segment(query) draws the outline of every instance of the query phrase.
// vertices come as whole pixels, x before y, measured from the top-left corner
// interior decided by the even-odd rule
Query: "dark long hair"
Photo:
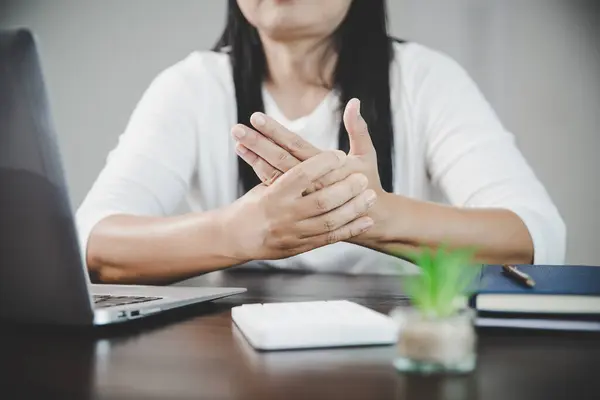
[[[393,56],[392,40],[387,34],[387,17],[385,0],[353,0],[345,18],[331,36],[331,46],[338,56],[333,79],[333,88],[339,92],[340,113],[349,100],[355,97],[361,100],[361,114],[368,124],[372,140],[377,153],[378,166],[382,187],[390,193],[393,189],[393,131],[390,100],[390,78],[389,69]],[[238,122],[249,126],[252,112],[263,111],[262,85],[267,75],[266,57],[257,31],[244,17],[236,0],[229,0],[228,7],[227,24],[221,37],[215,46],[214,51],[229,51],[236,94]],[[238,157],[239,176],[244,191],[248,191],[261,182],[250,166]],[[349,152],[349,139],[342,120],[339,130],[339,149]]]

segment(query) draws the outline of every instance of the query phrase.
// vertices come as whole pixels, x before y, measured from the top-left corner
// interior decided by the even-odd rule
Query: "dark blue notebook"
[[[524,328],[572,330],[600,330],[600,267],[574,265],[570,266],[516,265],[519,270],[529,275],[535,282],[535,286],[531,288],[507,275],[500,265],[483,266],[477,285],[478,289],[470,299],[470,305],[477,310],[477,326],[490,326]]]

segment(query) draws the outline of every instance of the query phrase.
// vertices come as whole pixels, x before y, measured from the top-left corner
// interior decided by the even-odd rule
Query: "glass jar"
[[[394,361],[396,369],[403,372],[436,373],[466,373],[472,371],[476,364],[476,332],[474,326],[475,312],[467,308],[447,317],[436,317],[423,315],[413,308],[397,308],[392,312],[392,316],[399,325],[400,331],[397,347],[397,355]]]

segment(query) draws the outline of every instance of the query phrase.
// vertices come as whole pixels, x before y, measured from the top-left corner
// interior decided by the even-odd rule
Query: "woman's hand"
[[[273,119],[262,113],[254,113],[251,118],[251,122],[255,130],[240,124],[233,127],[232,133],[237,142],[236,150],[239,156],[252,166],[259,178],[267,185],[271,184],[281,175],[300,163],[320,153],[320,150],[294,133],[288,130]],[[349,134],[350,150],[347,160],[342,167],[334,170],[314,182],[313,187],[309,188],[308,193],[321,189],[341,180],[353,173],[361,173],[368,177],[369,187],[379,195],[383,193],[377,168],[377,157],[375,149],[371,141],[367,124],[360,114],[360,103],[358,99],[352,99],[347,104],[343,117],[344,124]]]
[[[347,240],[368,230],[373,224],[373,220],[365,215],[377,199],[373,190],[367,190],[368,180],[363,174],[351,174],[313,194],[304,195],[308,188],[312,187],[315,181],[321,179],[343,167],[347,159],[346,155],[340,151],[329,151],[320,153],[306,161],[290,167],[285,174],[274,181],[268,186],[263,184],[258,186],[231,205],[224,222],[226,228],[233,239],[232,253],[242,261],[261,259],[276,259],[290,257],[325,245]]]
[[[236,149],[239,156],[252,166],[265,185],[270,185],[277,181],[284,174],[302,162],[322,153],[322,151],[281,125],[273,119],[261,113],[254,113],[251,118],[251,122],[255,130],[240,124],[233,127],[232,133],[237,142]],[[384,229],[384,225],[387,218],[383,199],[386,194],[381,185],[377,165],[377,155],[371,140],[367,124],[360,114],[360,103],[358,99],[352,99],[347,104],[343,117],[344,124],[349,134],[350,151],[344,163],[313,182],[311,186],[307,188],[305,194],[309,194],[323,189],[345,179],[353,173],[360,173],[368,178],[368,187],[377,197],[377,205],[369,210],[369,215],[374,221],[378,229],[370,230],[369,236],[372,230],[375,237],[380,235],[376,232],[379,228]]]

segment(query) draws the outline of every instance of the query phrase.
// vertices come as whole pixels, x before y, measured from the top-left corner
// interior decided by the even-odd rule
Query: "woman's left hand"
[[[252,166],[259,178],[267,185],[273,182],[281,175],[300,163],[320,153],[320,150],[263,113],[254,113],[251,117],[251,122],[255,130],[240,124],[233,126],[232,134],[236,141],[236,152],[245,161]],[[345,165],[331,172],[316,182],[313,191],[329,186],[344,179],[353,173],[361,173],[368,177],[369,183],[369,188],[374,190],[378,197],[384,194],[377,169],[377,157],[375,149],[372,143],[366,122],[360,114],[360,101],[356,99],[351,99],[346,106],[343,117],[345,127],[349,135],[350,150]]]

